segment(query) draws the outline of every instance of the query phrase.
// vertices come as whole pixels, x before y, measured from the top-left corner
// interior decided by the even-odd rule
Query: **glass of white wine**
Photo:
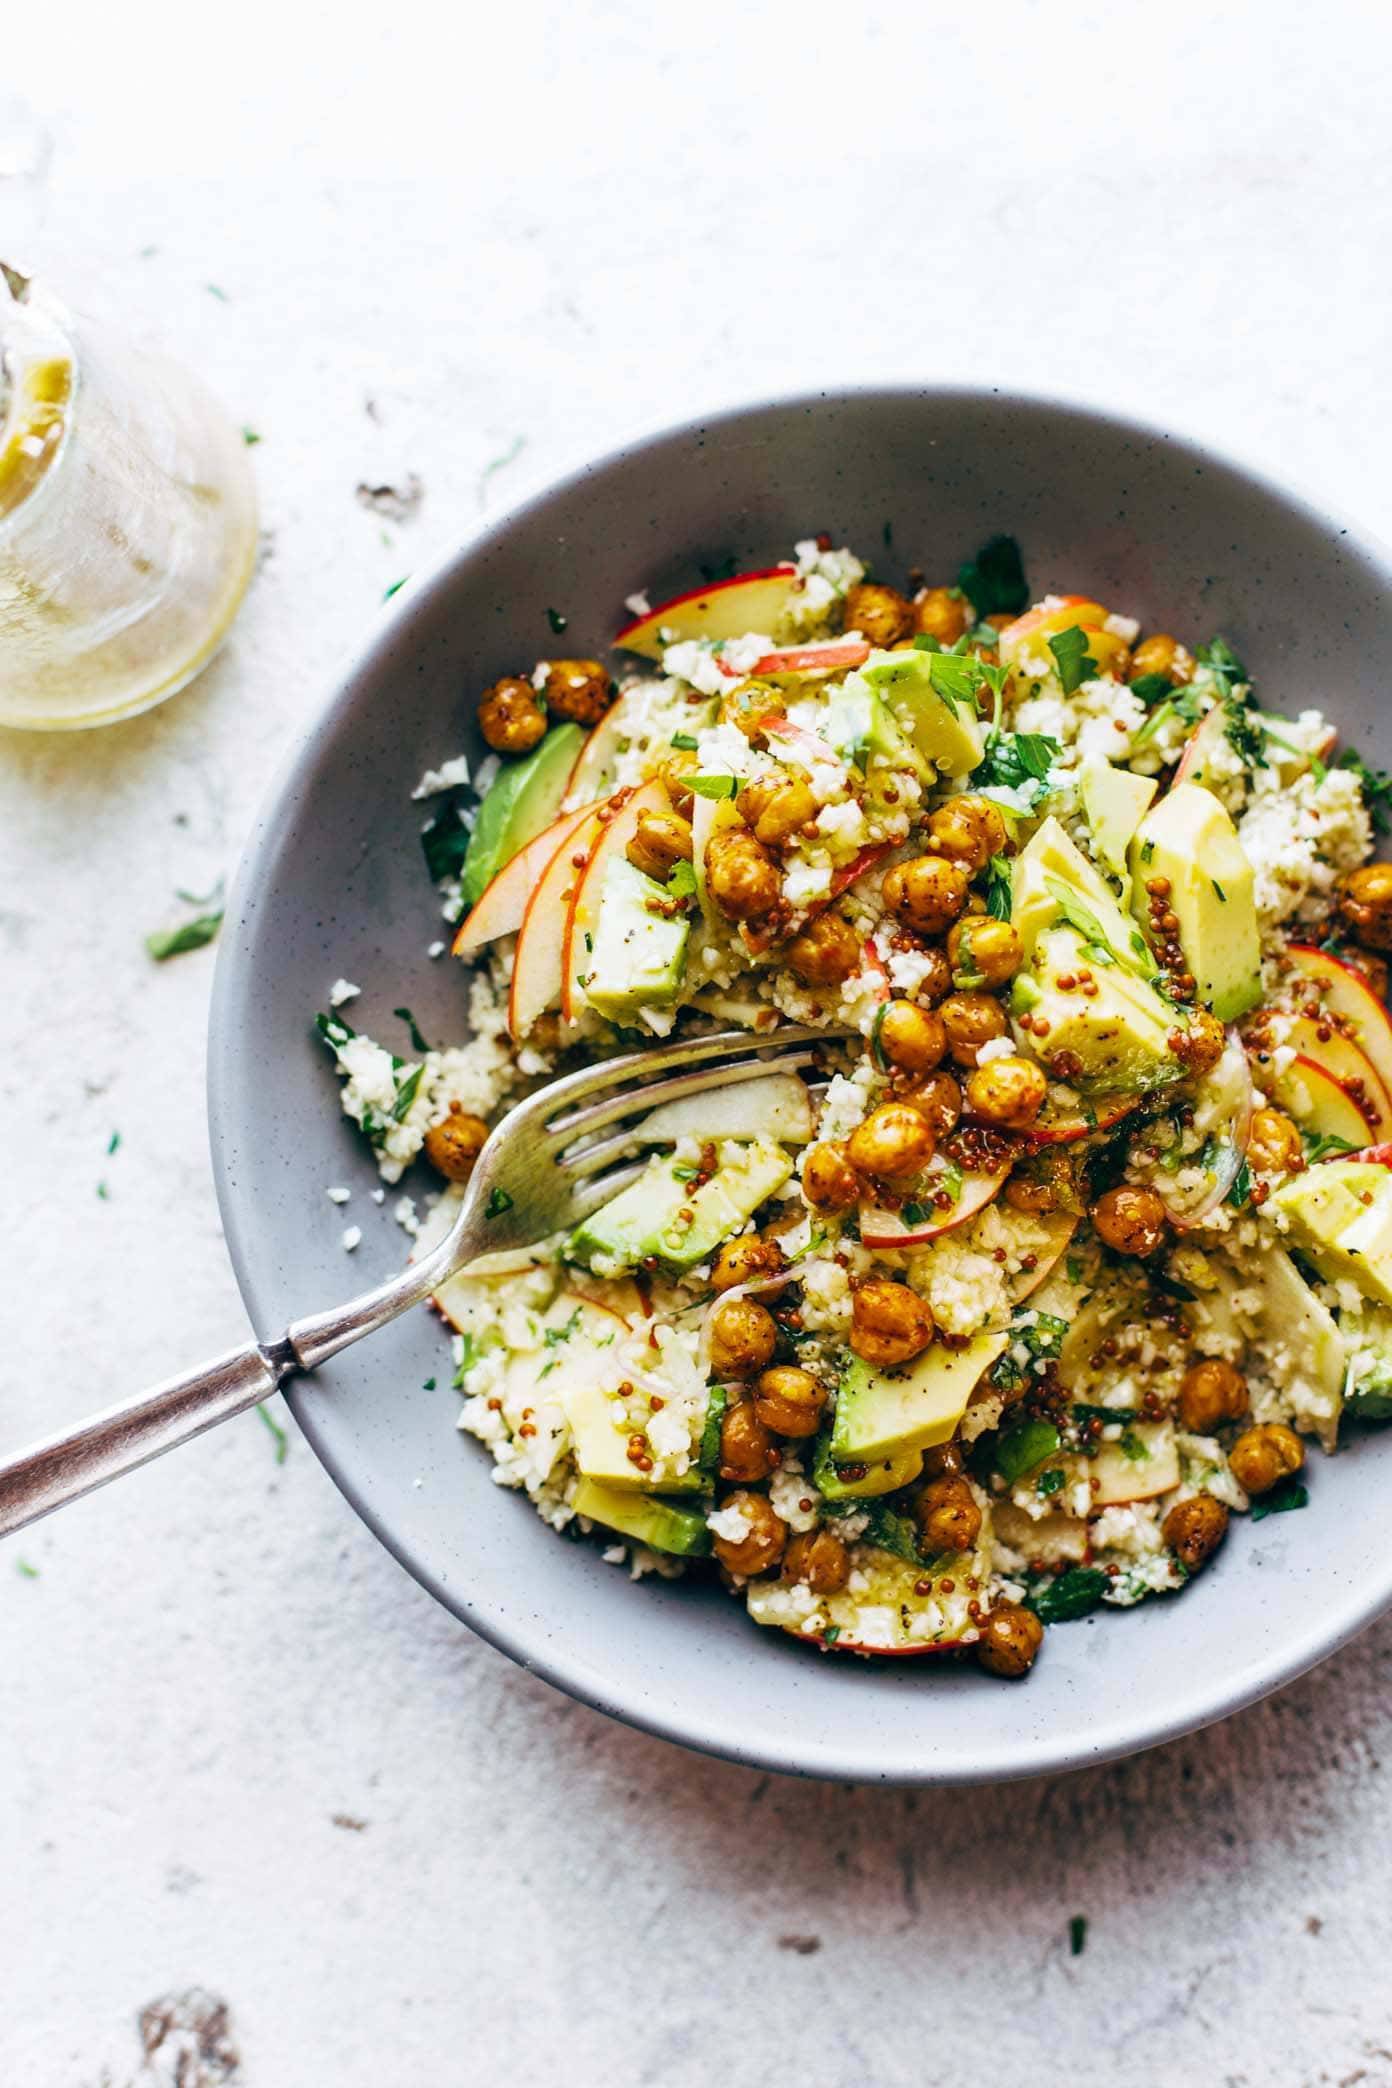
[[[162,358],[125,346],[77,319],[38,285],[0,263],[0,726],[39,730],[72,729],[113,722],[147,709],[182,688],[211,659],[228,632],[254,568],[258,537],[254,483],[244,441],[196,379]]]

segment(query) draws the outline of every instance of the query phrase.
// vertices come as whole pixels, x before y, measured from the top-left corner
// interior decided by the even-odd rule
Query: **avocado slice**
[[[1082,802],[1098,857],[1129,892],[1128,849],[1139,825],[1155,797],[1158,785],[1155,779],[1139,776],[1124,768],[1118,768],[1101,755],[1090,755],[1081,766],[1079,777]]]
[[[1369,1299],[1392,1306],[1392,1171],[1378,1164],[1349,1159],[1321,1163],[1286,1181],[1271,1198],[1271,1207],[1288,1219],[1290,1237],[1329,1281],[1349,1277]]]
[[[865,1463],[898,1458],[946,1442],[955,1433],[974,1387],[1008,1344],[1006,1334],[979,1335],[959,1351],[934,1345],[901,1372],[880,1372],[861,1359],[852,1357],[840,1381],[829,1447],[831,1458],[839,1464]]]
[[[532,752],[519,760],[504,763],[482,800],[461,873],[461,891],[466,907],[474,904],[500,869],[556,818],[585,735],[579,725],[568,722],[552,727]]]
[[[1016,1016],[1031,1015],[1037,1034],[1040,1021],[1047,1023],[1047,1055],[1069,1054],[1077,1066],[1068,1083],[1084,1092],[1144,1093],[1178,1080],[1185,1069],[1171,1052],[1169,1037],[1184,1025],[1183,1013],[1164,1002],[1148,982],[1116,964],[1099,960],[1099,944],[1086,940],[1073,926],[1059,926],[1039,936],[1028,971],[1018,974],[1012,988],[1011,1007]],[[1090,972],[1095,992],[1085,995],[1076,983],[1083,971]],[[1039,1050],[1032,1037],[1024,1038],[1027,1049]],[[1060,979],[1076,982],[1061,987]]]
[[[584,1476],[579,1481],[571,1504],[578,1514],[645,1545],[651,1549],[680,1556],[705,1556],[711,1551],[711,1537],[706,1524],[705,1509],[651,1495],[617,1491]]]
[[[683,980],[690,933],[690,914],[664,887],[618,855],[605,868],[593,946],[582,982],[585,999],[600,1014],[622,1023],[644,1006],[669,1006],[678,996]]]
[[[917,749],[911,745],[876,688],[861,673],[852,671],[841,684],[829,690],[821,734],[839,755],[863,768],[872,754],[926,778],[927,769]]]
[[[1054,816],[1043,822],[1012,867],[1011,920],[1028,958],[1042,934],[1066,920],[1086,938],[1095,952],[1090,964],[1115,965],[1144,978],[1154,978],[1159,970],[1134,920]]]
[[[674,1472],[670,1460],[656,1460],[652,1470],[646,1473],[627,1456],[633,1432],[619,1399],[596,1374],[589,1374],[566,1381],[559,1394],[570,1430],[577,1467],[581,1474],[617,1491],[699,1492],[706,1483],[694,1460],[685,1473]]]
[[[921,1475],[923,1451],[911,1449],[883,1459],[838,1464],[831,1452],[831,1432],[828,1428],[819,1435],[814,1453],[812,1475],[815,1486],[826,1500],[833,1503],[876,1497],[896,1491],[913,1483]]]
[[[886,703],[894,719],[918,751],[939,773],[954,777],[965,776],[980,764],[984,746],[978,718],[964,703],[954,703],[942,695],[932,680],[932,653],[915,649],[874,653],[859,674],[865,683]]]
[[[1339,1332],[1347,1344],[1350,1365],[1348,1374],[1347,1411],[1356,1418],[1369,1421],[1392,1420],[1392,1317],[1383,1309],[1374,1307],[1365,1312],[1340,1314]]]
[[[792,1163],[782,1147],[760,1137],[749,1141],[723,1141],[719,1148],[719,1166],[711,1179],[698,1188],[670,1155],[653,1160],[641,1177],[581,1224],[569,1238],[566,1256],[609,1276],[654,1260],[672,1273],[681,1273],[706,1259],[791,1177]]]
[[[1176,785],[1142,819],[1130,852],[1134,907],[1144,926],[1148,908],[1147,881],[1163,877],[1170,883],[1167,905],[1178,918],[1178,938],[1200,1002],[1225,1024],[1248,1012],[1261,998],[1261,958],[1254,894],[1254,874],[1229,815],[1215,795],[1201,785],[1186,782]]]

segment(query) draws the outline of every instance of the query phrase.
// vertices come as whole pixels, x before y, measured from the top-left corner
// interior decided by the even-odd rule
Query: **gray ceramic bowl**
[[[351,1181],[359,1214],[375,1177],[337,1109],[336,1084],[309,1021],[340,973],[364,986],[352,1015],[370,1033],[395,1035],[390,1010],[409,1003],[433,1038],[460,1034],[467,994],[457,967],[425,956],[442,923],[420,857],[410,788],[425,767],[476,741],[470,702],[495,677],[554,649],[547,607],[565,611],[567,652],[601,653],[638,587],[661,600],[728,556],[756,565],[823,529],[902,582],[907,564],[944,576],[992,531],[1009,530],[1024,544],[1032,590],[1086,590],[1159,628],[1231,637],[1274,707],[1317,700],[1373,760],[1392,763],[1392,723],[1377,701],[1392,642],[1392,571],[1383,552],[1276,486],[1157,431],[1056,403],[977,392],[908,389],[827,394],[747,410],[660,436],[594,465],[489,530],[400,597],[272,795],[244,861],[220,956],[210,1044],[211,1133],[226,1234],[251,1318],[264,1335],[392,1267],[403,1240],[383,1216],[350,1261],[325,1185]],[[829,1658],[757,1628],[713,1586],[630,1582],[589,1547],[559,1541],[519,1498],[494,1486],[480,1445],[458,1435],[443,1334],[423,1311],[341,1358],[289,1394],[299,1424],[349,1500],[411,1573],[457,1615],[525,1666],[597,1707],[680,1742],[767,1767],[852,1779],[976,1781],[1082,1766],[1195,1729],[1285,1683],[1356,1633],[1392,1599],[1392,1554],[1385,1539],[1389,1448],[1366,1439],[1313,1470],[1309,1511],[1237,1526],[1219,1564],[1184,1597],[1055,1629],[1029,1682],[1008,1687],[948,1661]]]

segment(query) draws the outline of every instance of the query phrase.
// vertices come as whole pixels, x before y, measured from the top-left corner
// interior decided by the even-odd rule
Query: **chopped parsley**
[[[1074,1957],[1080,1956],[1085,1949],[1088,1927],[1087,1916],[1075,1915],[1069,1920],[1069,1945],[1070,1955]]]
[[[841,1627],[834,1624],[827,1626],[821,1634],[823,1646],[827,1648],[833,1647],[837,1642],[841,1634]]]
[[[32,1580],[40,1577],[39,1569],[21,1557],[17,1557],[15,1562],[16,1570],[22,1577]]]
[[[1074,1403],[1069,1410],[1075,1422],[1084,1423],[1095,1420],[1105,1425],[1130,1423],[1139,1418],[1139,1409],[1111,1407],[1081,1403]]]
[[[984,675],[981,666],[974,658],[939,651],[931,654],[929,672],[933,688],[954,712],[960,707],[974,710],[976,692],[982,686]]]
[[[954,1161],[946,1161],[943,1167],[940,1179],[941,1190],[954,1205],[961,1196],[964,1184],[964,1176],[962,1168]]]
[[[421,843],[429,875],[433,883],[441,883],[459,875],[468,852],[471,838],[469,830],[463,825],[456,807],[447,803],[421,832]]]
[[[568,618],[552,607],[548,607],[546,611],[547,618],[553,635],[562,635],[568,627]]]
[[[699,743],[695,735],[684,732],[673,733],[670,744],[675,748],[685,751],[697,751]]]
[[[1051,1422],[1034,1419],[1019,1422],[1001,1434],[996,1445],[995,1468],[1010,1486],[1037,1468],[1061,1449],[1061,1438],[1057,1427]],[[1009,1358],[1008,1350],[991,1372],[991,1383],[999,1385],[998,1371]]]
[[[383,594],[383,602],[388,601],[406,585],[409,575],[400,578],[388,585]]]
[[[1106,1573],[1096,1568],[1070,1567],[1046,1585],[1039,1587],[1026,1597],[1027,1604],[1044,1624],[1073,1621],[1088,1615],[1098,1607],[1110,1582]]]
[[[118,1150],[122,1142],[122,1136],[119,1130],[113,1130],[111,1134],[106,1148],[108,1155],[114,1155]]]
[[[1225,639],[1216,633],[1212,639],[1196,648],[1195,657],[1198,663],[1207,668],[1220,685],[1222,694],[1228,697],[1237,685],[1246,685],[1250,681],[1246,667]]]
[[[1249,1164],[1244,1157],[1224,1200],[1229,1206],[1239,1211],[1246,1208],[1250,1200],[1253,1186]]]
[[[1308,1489],[1291,1474],[1265,1495],[1255,1499],[1251,1509],[1251,1521],[1256,1522],[1269,1515],[1295,1511],[1307,1507],[1309,1499]]]
[[[993,785],[1025,790],[1034,801],[1046,793],[1051,766],[1062,753],[1060,743],[1047,735],[1030,733],[1004,733],[993,727],[986,740],[982,761],[973,773],[973,782],[979,787]]]
[[[242,429],[242,438],[245,446],[250,447],[255,446],[261,442],[262,438],[258,431],[245,425]]]
[[[1062,1468],[1050,1467],[1040,1474],[1035,1487],[1036,1494],[1045,1498],[1049,1498],[1061,1491],[1066,1482],[1066,1474]]]
[[[1356,1147],[1349,1141],[1336,1134],[1319,1134],[1301,1131],[1307,1164],[1313,1164],[1336,1155],[1355,1151]]]
[[[1065,696],[1074,693],[1084,681],[1094,679],[1098,673],[1097,662],[1088,652],[1088,636],[1081,627],[1074,625],[1047,639],[1047,645],[1056,662],[1060,684]]]
[[[514,1200],[502,1187],[495,1186],[489,1193],[485,1210],[485,1216],[489,1221],[503,1214],[514,1207]]]
[[[390,1115],[398,1123],[403,1122],[417,1096],[424,1070],[424,1066],[418,1065],[409,1071],[404,1080],[397,1081],[395,1098]]]
[[[459,1337],[459,1360],[452,1383],[453,1389],[463,1389],[468,1375],[479,1359],[479,1349],[472,1334],[466,1333]]]
[[[931,1215],[928,1207],[916,1201],[910,1201],[903,1206],[902,1213],[905,1222],[910,1225],[916,1225],[926,1223]]]
[[[1028,606],[1028,589],[1019,545],[1013,537],[1002,534],[991,537],[958,571],[958,585],[980,619],[995,614],[1017,615]]]
[[[393,1014],[407,1025],[413,1048],[422,1053],[430,1052],[431,1047],[421,1033],[415,1018],[409,1008],[403,1006],[394,1009]]]
[[[1217,880],[1210,877],[1210,884],[1220,903],[1226,903],[1226,895],[1224,890]]]
[[[666,891],[674,899],[686,899],[695,895],[697,888],[697,882],[692,862],[683,859],[676,863],[666,883]]]
[[[99,1200],[105,1201],[110,1200],[110,1193],[108,1185],[104,1179],[98,1182],[96,1186],[96,1195]]]
[[[1224,734],[1246,769],[1252,770],[1269,765],[1266,749],[1266,740],[1268,736],[1241,704],[1230,697],[1224,702]]]
[[[437,1389],[437,1380],[434,1376],[423,1382],[422,1389],[429,1392],[433,1391]]]
[[[1062,919],[1080,935],[1094,961],[1104,966],[1115,966],[1119,961],[1118,954],[1108,942],[1105,930],[1095,914],[1080,901],[1070,886],[1056,876],[1046,874],[1044,881],[1047,889],[1057,904]]]
[[[274,1459],[277,1465],[284,1464],[288,1449],[288,1437],[286,1432],[264,1404],[258,1404],[256,1410],[261,1420],[271,1435],[274,1443]]]
[[[1127,1461],[1137,1463],[1149,1460],[1151,1454],[1143,1440],[1129,1429],[1125,1429],[1120,1439],[1120,1448]]]
[[[706,799],[718,801],[735,797],[738,789],[737,779],[729,775],[698,775],[686,778],[687,784],[694,794]]]
[[[1153,673],[1140,676],[1129,684],[1130,691],[1148,710],[1171,697],[1174,686],[1165,674]]]
[[[987,912],[992,918],[1003,921],[1010,921],[1012,901],[1012,881],[1009,860],[1002,855],[993,855],[986,866],[986,900]]]
[[[161,962],[206,946],[215,940],[224,919],[224,909],[221,903],[221,884],[207,900],[189,902],[208,906],[208,910],[171,929],[152,932],[145,937],[145,946],[152,960]],[[189,895],[180,893],[179,897],[188,900]]]
[[[1346,751],[1339,756],[1335,766],[1352,772],[1358,778],[1365,804],[1375,831],[1386,835],[1392,822],[1392,777],[1383,771],[1371,768],[1357,752]]]
[[[701,1171],[697,1165],[690,1163],[678,1163],[673,1166],[671,1170],[674,1179],[683,1183],[688,1183],[699,1180]]]

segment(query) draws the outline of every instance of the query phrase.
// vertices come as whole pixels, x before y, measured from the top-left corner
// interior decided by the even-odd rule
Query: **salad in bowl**
[[[432,1048],[413,1026],[410,1057],[354,1029],[347,980],[319,1018],[349,1116],[373,1150],[385,1189],[423,1158],[441,1191],[423,1221],[408,1194],[396,1206],[406,1228],[437,1237],[490,1127],[513,1099],[575,1063],[697,1030],[816,1031],[803,1076],[775,1071],[648,1114],[633,1134],[642,1172],[572,1233],[474,1265],[440,1290],[465,1429],[544,1520],[635,1573],[716,1573],[756,1622],[822,1648],[881,1655],[967,1649],[994,1675],[1024,1676],[1052,1623],[1177,1592],[1219,1556],[1235,1519],[1305,1507],[1311,1445],[1334,1451],[1343,1418],[1392,1415],[1392,1027],[1384,1006],[1392,931],[1392,868],[1371,859],[1389,783],[1345,751],[1319,708],[1271,714],[1226,639],[1143,631],[1122,605],[1029,591],[1018,546],[998,536],[948,579],[915,574],[901,591],[821,537],[764,571],[717,577],[659,607],[634,595],[611,659],[525,661],[476,699],[486,759],[452,755],[421,779],[425,855],[468,973],[466,1042]]]

